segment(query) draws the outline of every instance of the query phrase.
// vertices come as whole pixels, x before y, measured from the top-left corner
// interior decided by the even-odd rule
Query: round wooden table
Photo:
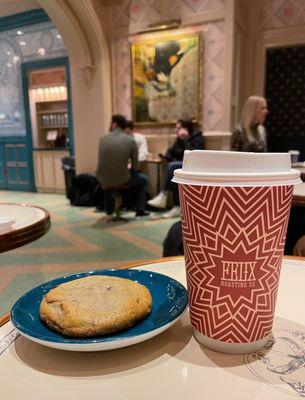
[[[104,398],[108,400],[147,400],[164,399],[170,396],[175,400],[229,399],[240,400],[282,400],[304,398],[305,390],[304,356],[305,336],[305,318],[303,310],[305,299],[304,283],[305,277],[305,260],[301,258],[285,257],[283,261],[273,332],[275,340],[273,347],[246,355],[234,355],[218,353],[208,349],[198,343],[193,337],[188,312],[184,313],[176,323],[164,332],[148,340],[129,347],[113,350],[87,353],[58,350],[40,345],[18,334],[7,317],[0,319],[0,324],[6,321],[0,329],[0,376],[3,377],[0,388],[1,398],[8,400],[16,399],[47,400],[82,400],[86,398],[97,400]],[[167,275],[186,285],[184,258],[179,257],[147,262],[137,263],[138,268]]]
[[[15,220],[12,230],[6,233],[0,235],[0,253],[20,247],[37,239],[47,233],[50,227],[50,215],[48,211],[40,207],[34,205],[18,203],[20,204],[4,203],[0,203],[0,217],[13,217]]]

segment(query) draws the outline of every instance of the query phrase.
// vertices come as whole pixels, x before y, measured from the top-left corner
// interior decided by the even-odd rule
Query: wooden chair
[[[114,198],[114,211],[115,215],[107,222],[126,222],[129,220],[121,216],[121,211],[122,199],[120,191],[125,190],[129,188],[128,184],[124,184],[122,185],[110,187],[107,187],[107,190],[112,190]]]

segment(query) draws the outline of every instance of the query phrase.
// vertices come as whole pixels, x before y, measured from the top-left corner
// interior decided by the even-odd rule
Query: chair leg
[[[114,208],[115,216],[109,221],[116,222],[125,222],[129,221],[125,218],[121,217],[121,213],[120,209],[122,202],[121,194],[119,193],[118,189],[115,189],[114,192]]]
[[[116,188],[114,195],[115,199],[115,214],[116,214],[115,218],[118,219],[120,218],[120,212],[121,202],[121,198],[120,194]]]

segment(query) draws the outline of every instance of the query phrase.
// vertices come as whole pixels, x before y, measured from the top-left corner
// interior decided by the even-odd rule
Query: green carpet
[[[20,202],[38,205],[50,211],[51,217],[51,229],[45,236],[25,246],[0,254],[0,315],[9,311],[14,302],[24,293],[39,284],[56,277],[75,272],[113,267],[140,260],[162,257],[162,243],[169,228],[177,219],[162,219],[158,213],[153,213],[148,217],[140,219],[134,219],[134,213],[123,214],[128,218],[128,223],[110,223],[103,221],[104,213],[96,212],[94,208],[80,207],[71,206],[64,195],[6,191],[0,191],[1,202],[16,203]]]

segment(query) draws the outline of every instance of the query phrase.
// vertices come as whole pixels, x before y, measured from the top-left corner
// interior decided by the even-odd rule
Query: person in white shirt
[[[133,137],[137,145],[138,149],[138,159],[141,163],[141,161],[145,161],[148,157],[149,154],[148,149],[147,141],[144,135],[140,133],[133,132],[134,126],[133,122],[129,120],[127,123],[125,131]]]

